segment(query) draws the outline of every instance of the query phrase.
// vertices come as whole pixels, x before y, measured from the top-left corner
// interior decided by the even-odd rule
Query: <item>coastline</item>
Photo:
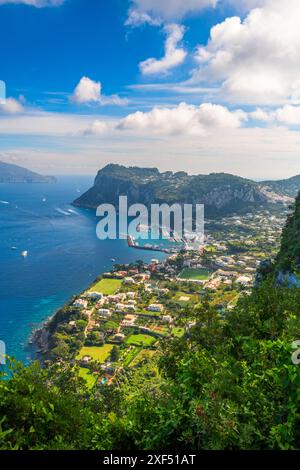
[[[32,358],[31,361],[37,360],[41,363],[47,359],[47,355],[50,349],[49,339],[50,335],[49,329],[51,325],[56,319],[60,312],[65,308],[71,305],[75,297],[82,295],[86,290],[86,289],[79,293],[75,293],[70,297],[68,301],[61,305],[55,312],[42,322],[40,327],[31,333],[28,343]],[[103,276],[104,273],[100,273],[92,282],[87,288],[88,289]]]
[[[50,346],[49,342],[50,334],[49,329],[51,325],[56,319],[60,312],[65,308],[70,306],[73,302],[75,297],[81,296],[86,290],[90,288],[104,276],[105,272],[101,272],[89,285],[87,288],[77,293],[75,293],[51,315],[41,323],[41,326],[34,331],[32,331],[27,343],[27,345],[30,349],[31,361],[37,360],[42,363],[47,360],[47,356],[50,350]],[[130,245],[129,239],[127,239],[127,247],[132,248],[149,251],[148,249],[141,246],[135,246],[135,244]],[[158,250],[153,247],[150,251],[157,252],[162,252],[170,255],[173,253],[168,250]]]

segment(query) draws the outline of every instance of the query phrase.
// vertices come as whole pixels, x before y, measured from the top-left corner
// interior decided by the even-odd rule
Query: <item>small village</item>
[[[142,365],[158,353],[161,341],[174,337],[182,337],[196,322],[197,312],[204,300],[216,308],[223,316],[234,307],[241,296],[250,294],[255,278],[256,271],[261,262],[275,254],[280,241],[280,237],[286,214],[275,215],[265,211],[226,218],[217,222],[207,221],[205,244],[200,250],[194,251],[181,250],[169,256],[163,261],[153,258],[147,265],[141,261],[128,265],[115,265],[113,269],[99,277],[88,290],[72,300],[58,320],[52,337],[51,360],[59,361],[70,360],[78,367],[78,372],[89,388],[108,385],[117,380],[122,371]]]

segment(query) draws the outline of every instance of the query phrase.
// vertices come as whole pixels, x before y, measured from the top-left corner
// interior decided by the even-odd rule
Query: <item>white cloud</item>
[[[268,104],[283,103],[288,101],[297,102],[300,97],[300,30],[299,26],[300,8],[300,0],[265,0],[263,7],[252,10],[243,21],[238,17],[232,17],[217,25],[212,28],[210,40],[205,47],[200,46],[197,51],[196,58],[200,66],[192,73],[191,83],[211,82],[222,86],[223,96],[234,101],[248,103],[263,103]]]
[[[258,108],[255,111],[248,114],[249,118],[266,123],[270,123],[276,125],[285,125],[289,127],[300,126],[300,106],[287,105],[280,108],[273,110],[269,110]]]
[[[109,95],[111,96],[102,95],[102,86],[101,82],[92,81],[90,78],[83,76],[77,85],[71,98],[72,101],[79,104],[88,104],[111,105],[115,105],[120,106],[128,104],[128,100],[122,98],[117,95]]]
[[[222,3],[226,5],[230,5],[234,6],[237,11],[239,11],[243,12],[248,11],[254,8],[263,6],[266,4],[266,0],[221,0],[221,4]]]
[[[292,126],[299,126],[300,124],[300,106],[285,105],[284,107],[277,109],[274,113],[274,118],[280,123]]]
[[[13,136],[17,135],[22,136],[30,135],[31,136],[66,137],[74,138],[74,137],[83,135],[91,122],[91,116],[89,115],[54,113],[32,110],[22,114],[8,114],[2,115],[0,112],[0,134],[4,134]],[[104,120],[104,118],[98,117],[99,120]]]
[[[63,4],[65,0],[0,0],[0,5],[9,4],[23,4],[36,7],[37,8],[59,6]]]
[[[113,138],[82,138],[82,134],[62,136],[61,128],[64,123],[56,120],[55,114],[52,119],[53,135],[42,136],[38,121],[32,122],[28,133],[36,136],[33,141],[26,139],[22,142],[14,137],[19,133],[19,119],[23,120],[23,117],[11,117],[11,135],[9,144],[6,136],[6,145],[0,156],[1,160],[11,161],[47,174],[84,174],[95,175],[99,168],[111,162],[127,165],[148,166],[156,166],[163,171],[170,170],[176,171],[183,170],[193,173],[202,174],[223,171],[253,178],[281,178],[299,174],[299,134],[284,128],[252,128],[224,129],[199,137],[181,135],[177,137],[144,135],[136,139],[126,132],[118,132]],[[69,127],[74,129],[74,116],[69,115],[64,118],[70,120]],[[43,126],[45,133],[50,130],[44,121]],[[6,133],[2,126],[2,121],[0,127],[0,134]],[[89,122],[85,121],[85,127]]]
[[[128,14],[128,17],[125,23],[126,26],[136,26],[134,27],[140,26],[146,24],[148,24],[152,26],[158,26],[162,23],[159,19],[152,18],[148,13],[140,12],[137,10],[130,10]]]
[[[141,25],[143,23],[147,23],[156,25],[164,22],[168,22],[182,19],[184,17],[189,14],[195,14],[208,7],[215,7],[219,0],[132,0],[132,4],[129,12],[129,16],[126,24],[137,26]]]
[[[150,58],[140,63],[140,70],[144,75],[163,74],[167,73],[171,69],[178,66],[183,63],[188,53],[181,47],[177,47],[183,38],[185,32],[185,28],[183,26],[175,24],[171,24],[164,27],[164,30],[167,36],[165,44],[165,55],[162,59],[158,60],[154,58]]]
[[[24,109],[22,104],[20,101],[13,98],[7,98],[4,103],[0,102],[0,114],[20,114],[24,112]]]
[[[240,110],[232,112],[226,107],[209,103],[205,103],[199,106],[191,105],[184,102],[173,108],[161,108],[155,107],[149,112],[137,112],[129,115],[120,121],[117,128],[121,130],[158,134],[165,135],[180,135],[184,134],[189,135],[203,136],[217,129],[232,129],[240,127],[243,121],[247,119],[247,114]]]
[[[5,147],[2,151],[0,157],[5,153],[6,161],[17,161],[24,166],[50,174],[96,174],[99,168],[110,162],[141,166],[158,166],[162,171],[171,170],[176,171],[183,170],[193,173],[206,173],[223,171],[249,177],[262,178],[280,178],[299,173],[299,132],[291,131],[284,127],[273,126],[265,128],[251,128],[240,125],[247,117],[240,112],[240,118],[231,120],[229,111],[222,113],[215,108],[211,110],[212,105],[204,105],[198,119],[192,117],[200,107],[192,106],[186,117],[179,122],[175,118],[177,108],[174,109],[174,116],[167,113],[161,121],[164,128],[160,131],[158,122],[154,128],[151,122],[140,131],[134,125],[131,131],[118,130],[120,124],[112,136],[110,132],[98,138],[82,138],[83,133],[91,124],[91,115],[31,112],[19,115],[0,115],[0,135],[5,135]],[[116,127],[118,121],[110,117],[98,115],[95,119],[106,122],[110,131]],[[163,132],[170,116],[179,132],[174,132],[174,127],[167,129],[169,134]],[[195,130],[200,131],[191,137],[190,125],[195,125]]]
[[[257,108],[256,110],[250,113],[249,112],[249,117],[252,119],[257,121],[268,122],[272,121],[273,119],[272,115],[267,111],[260,108]]]
[[[84,132],[85,135],[89,135],[100,136],[105,135],[108,131],[109,128],[107,123],[105,121],[99,120],[95,120],[92,124],[88,126],[88,127]]]
[[[119,95],[115,94],[107,96],[106,95],[102,95],[101,97],[100,104],[105,105],[126,106],[129,102],[129,100],[125,98],[121,98]]]
[[[82,77],[75,89],[72,97],[73,101],[80,104],[87,103],[93,103],[101,101],[101,89],[102,87],[100,82],[96,82],[92,80],[87,77]]]

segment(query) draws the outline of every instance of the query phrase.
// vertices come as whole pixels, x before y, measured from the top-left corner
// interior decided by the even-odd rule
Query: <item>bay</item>
[[[28,341],[32,331],[37,328],[59,308],[65,304],[73,295],[81,292],[101,273],[112,268],[114,258],[119,263],[129,263],[139,259],[149,262],[152,258],[163,259],[165,255],[161,253],[129,248],[125,240],[112,240],[100,241],[96,236],[96,227],[98,220],[93,212],[76,208],[71,205],[72,201],[93,184],[93,178],[85,176],[79,177],[59,176],[56,184],[0,184],[0,339],[6,343],[6,353],[26,363],[31,359]],[[21,254],[25,251],[29,252],[25,259]]]

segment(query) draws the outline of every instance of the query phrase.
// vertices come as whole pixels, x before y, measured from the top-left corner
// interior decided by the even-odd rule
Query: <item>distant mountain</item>
[[[2,162],[0,162],[0,183],[51,183],[56,181],[55,177],[41,175],[19,166]]]
[[[277,181],[264,181],[261,183],[264,187],[268,187],[269,188],[276,193],[290,197],[295,198],[297,195],[300,189],[300,175],[295,176],[290,178]]]
[[[293,200],[281,193],[275,193],[272,188],[250,180],[229,174],[221,173],[215,173],[207,175],[189,175],[184,172],[173,173],[169,171],[162,173],[156,168],[125,167],[120,165],[109,164],[98,172],[93,187],[73,202],[75,206],[87,208],[95,208],[102,203],[118,204],[119,195],[127,195],[129,204],[138,202],[146,205],[166,203],[170,204],[179,203],[205,204],[207,217],[212,217],[230,214],[235,212],[240,213],[256,208],[263,207],[276,203],[287,204]]]

